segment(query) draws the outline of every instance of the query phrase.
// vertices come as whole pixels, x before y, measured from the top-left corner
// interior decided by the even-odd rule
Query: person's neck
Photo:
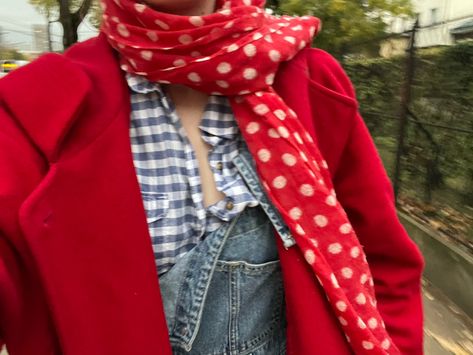
[[[210,0],[206,1],[195,1],[193,5],[181,8],[178,6],[171,6],[164,8],[159,7],[161,6],[156,6],[150,5],[157,10],[168,13],[181,16],[202,16],[210,14],[215,11],[216,4],[216,0]]]

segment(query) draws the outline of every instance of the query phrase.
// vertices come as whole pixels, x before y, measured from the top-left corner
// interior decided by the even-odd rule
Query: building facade
[[[424,48],[451,45],[463,40],[473,39],[473,0],[413,0],[413,5],[414,11],[419,20],[419,28],[416,37],[416,47]],[[400,34],[398,38],[394,38],[383,43],[381,47],[381,55],[387,57],[404,53],[408,45],[408,35],[405,33],[413,28],[413,20],[396,18],[391,20],[390,31],[395,34]]]

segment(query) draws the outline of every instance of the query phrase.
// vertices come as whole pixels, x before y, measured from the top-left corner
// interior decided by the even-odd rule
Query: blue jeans
[[[260,200],[260,207],[248,208],[232,221],[206,236],[204,240],[182,258],[165,274],[159,279],[173,354],[226,355],[248,354],[257,355],[270,355],[285,354],[285,330],[284,293],[274,229],[278,231],[286,247],[292,245],[293,241],[287,228],[279,215],[269,202],[258,182],[253,163],[245,147],[242,147],[241,153],[234,162],[255,196]]]

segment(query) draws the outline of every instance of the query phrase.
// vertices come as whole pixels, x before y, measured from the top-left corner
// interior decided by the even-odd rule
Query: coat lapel
[[[87,67],[85,71],[93,89],[82,94],[76,117],[57,114],[64,130],[47,140],[42,140],[48,132],[36,133],[38,142],[47,142],[43,147],[61,146],[53,155],[54,149],[44,152],[50,161],[50,169],[40,185],[27,199],[20,210],[20,223],[42,279],[64,354],[171,354],[150,238],[139,187],[134,169],[129,138],[129,105],[120,101],[127,97],[119,70],[105,78],[98,68],[118,68],[112,53],[98,53],[82,46],[83,53],[74,53],[75,59],[90,52],[102,58],[100,63]],[[79,97],[73,96],[70,103],[76,102]],[[50,143],[51,138],[57,138],[56,142]]]

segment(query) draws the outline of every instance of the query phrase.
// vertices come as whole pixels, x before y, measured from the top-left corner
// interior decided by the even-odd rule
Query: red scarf
[[[106,33],[112,46],[120,53],[122,70],[146,77],[153,82],[183,84],[207,93],[228,96],[240,129],[256,162],[259,176],[272,202],[278,209],[323,288],[355,354],[400,354],[388,335],[376,306],[372,277],[362,248],[342,207],[337,200],[326,164],[317,146],[292,111],[272,88],[275,74],[281,62],[289,60],[310,44],[319,26],[319,21],[312,17],[269,16],[263,9],[264,0],[237,0],[219,1],[217,12],[204,16],[178,16],[159,12],[141,3],[130,0],[106,0],[104,4],[104,23],[102,31]]]

